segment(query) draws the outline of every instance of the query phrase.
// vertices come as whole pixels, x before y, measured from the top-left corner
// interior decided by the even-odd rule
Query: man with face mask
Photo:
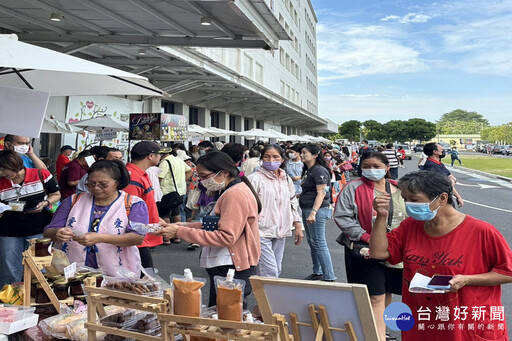
[[[426,144],[423,149],[423,152],[427,155],[427,159],[423,166],[423,171],[428,171],[428,170],[442,173],[449,177],[452,182],[453,186],[453,194],[456,198],[459,207],[462,207],[464,203],[462,198],[455,188],[456,179],[451,173],[444,165],[441,160],[443,158],[447,155],[446,154],[442,146],[438,143],[431,142]]]
[[[24,167],[29,168],[47,169],[46,165],[37,157],[34,152],[31,143],[31,138],[24,136],[13,135],[7,134],[4,139],[5,147],[6,150],[11,150],[16,152],[22,157],[23,161]]]

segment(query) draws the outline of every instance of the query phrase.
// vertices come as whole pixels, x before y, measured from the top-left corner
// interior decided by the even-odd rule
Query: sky
[[[392,120],[407,120],[411,118],[423,118],[434,123],[445,113],[458,109],[479,112],[493,125],[512,122],[512,0],[444,0],[440,1],[420,0],[311,0],[318,18],[317,31],[317,46],[319,114],[339,124],[352,119],[363,121],[372,119],[382,123]]]

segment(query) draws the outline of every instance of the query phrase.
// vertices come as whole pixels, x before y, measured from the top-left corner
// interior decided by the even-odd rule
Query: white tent
[[[289,136],[287,135],[277,131],[273,129],[268,129],[265,131],[273,135],[272,139],[273,138],[277,139],[279,141],[285,141],[290,140]]]
[[[73,133],[77,133],[83,130],[70,124],[54,119],[53,116],[45,116],[43,121],[43,125],[41,129],[41,133],[53,133],[58,134]]]
[[[293,141],[296,142],[294,141],[301,142],[310,142],[310,140],[300,136],[296,135],[290,135],[289,138],[289,140]]]
[[[238,136],[242,136],[249,140],[253,139],[264,138],[277,138],[272,134],[270,133],[261,129],[260,129],[255,128],[250,130],[239,132],[237,134]]]
[[[0,68],[6,68],[0,71],[0,85],[50,92],[50,96],[93,95],[133,95],[162,96],[162,91],[154,86],[144,77],[48,49],[18,41],[16,35],[0,35]]]
[[[97,131],[105,129],[111,129],[114,131],[122,131],[129,132],[129,127],[128,123],[116,120],[108,116],[103,116],[84,120],[73,123],[71,125],[78,127],[84,128],[84,130],[88,130]]]

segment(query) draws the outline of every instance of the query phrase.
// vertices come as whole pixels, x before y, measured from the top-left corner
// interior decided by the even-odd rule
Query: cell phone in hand
[[[451,275],[435,275],[428,284],[427,287],[431,289],[443,289],[448,290],[452,287],[449,283],[449,281],[454,277]]]

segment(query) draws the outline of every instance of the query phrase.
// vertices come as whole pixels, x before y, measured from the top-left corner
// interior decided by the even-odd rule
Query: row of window
[[[316,96],[317,96],[317,88],[316,84],[312,81],[311,80],[310,78],[306,76],[306,81],[307,89]]]
[[[314,63],[313,62],[306,53],[306,64],[309,69],[316,75],[317,73],[316,64]]]
[[[311,18],[308,13],[306,7],[304,11],[305,13],[305,18],[306,22],[312,33],[316,33],[315,26],[315,25],[311,19]]]
[[[285,82],[281,80],[280,83],[280,95],[291,101],[296,104],[301,105],[300,100],[300,96],[299,91],[296,90],[289,85],[285,83]]]
[[[257,62],[250,56],[249,55],[244,53],[243,60],[243,67],[242,74],[254,80],[260,84],[263,84],[263,75],[264,73],[263,66]]]
[[[285,66],[288,71],[290,71],[292,75],[296,77],[300,82],[301,79],[301,74],[299,66],[290,56],[288,53],[287,54],[281,46],[280,48],[280,63],[284,66]]]
[[[285,7],[288,11],[292,19],[299,28],[300,30],[300,18],[298,17],[298,13],[294,6],[290,0],[285,0]]]
[[[307,103],[307,110],[312,113],[315,114],[317,114],[317,110],[318,110],[316,105],[308,100]]]
[[[305,41],[307,46],[308,46],[315,56],[316,56],[316,48],[315,44],[308,34],[307,31],[304,31],[305,35]]]
[[[280,13],[279,15],[279,20],[280,24],[284,27],[286,32],[290,35],[291,40],[290,42],[291,46],[295,49],[298,54],[300,55],[301,51],[301,46],[298,38],[290,28],[284,18]]]

